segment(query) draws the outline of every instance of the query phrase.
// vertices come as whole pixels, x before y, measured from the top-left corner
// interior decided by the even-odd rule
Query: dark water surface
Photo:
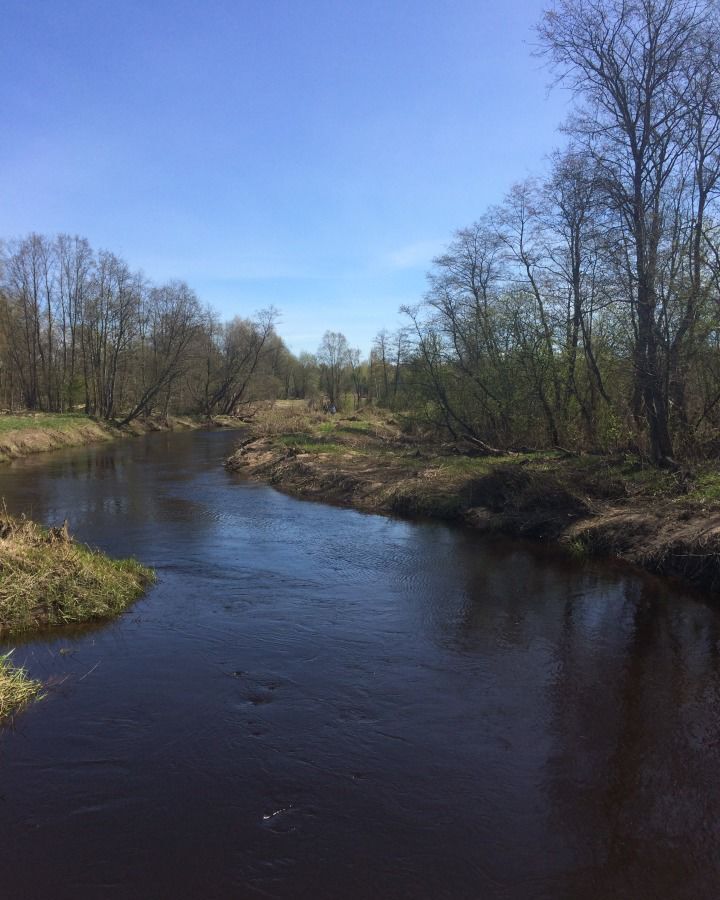
[[[0,899],[85,898],[553,898],[715,898],[720,888],[720,617],[711,607],[667,584],[610,567],[564,563],[518,544],[495,544],[441,525],[412,524],[294,500],[226,473],[220,465],[238,436],[217,432],[154,436],[18,462],[0,470],[0,490],[12,512],[24,510],[49,523],[68,517],[75,535],[116,555],[134,554],[158,570],[159,582],[140,603],[114,623],[74,633],[61,631],[17,645],[16,659],[51,684],[48,696],[0,736]]]

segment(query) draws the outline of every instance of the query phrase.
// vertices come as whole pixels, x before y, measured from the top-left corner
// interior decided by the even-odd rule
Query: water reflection
[[[657,585],[629,582],[622,593],[609,596],[604,604],[596,606],[589,615],[582,602],[566,603],[561,636],[557,644],[558,674],[551,688],[555,750],[549,766],[548,788],[557,829],[570,830],[577,848],[588,859],[583,878],[602,878],[611,896],[711,896],[710,881],[718,876],[716,775],[720,759],[717,648],[718,638],[717,617],[698,605],[676,606]],[[567,882],[579,891],[583,881],[576,876]]]
[[[720,692],[718,616],[713,609],[659,581],[600,566],[569,563],[515,543],[486,541],[439,525],[413,525],[297,501],[224,472],[219,464],[236,438],[225,432],[144,438],[19,462],[0,471],[0,489],[12,511],[28,510],[48,522],[69,518],[78,536],[116,554],[134,553],[158,568],[160,583],[121,620],[99,628],[57,632],[19,645],[17,655],[51,684],[50,697],[0,738],[0,870],[8,897],[356,897],[501,898],[714,897],[718,874]]]

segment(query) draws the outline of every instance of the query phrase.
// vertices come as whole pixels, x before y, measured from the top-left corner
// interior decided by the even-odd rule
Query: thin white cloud
[[[149,272],[158,273],[155,278],[182,277],[189,281],[197,279],[220,282],[239,282],[273,280],[300,280],[316,277],[306,264],[270,255],[235,253],[230,250],[223,254],[200,256],[165,256],[157,255],[141,260],[141,267]]]
[[[442,251],[445,241],[438,239],[427,239],[408,244],[394,250],[386,255],[385,262],[392,269],[410,269],[420,267],[429,267],[432,259]]]

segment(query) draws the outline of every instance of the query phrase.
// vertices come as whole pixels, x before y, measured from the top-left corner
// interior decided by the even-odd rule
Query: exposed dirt
[[[438,518],[461,522],[480,531],[513,535],[564,544],[574,552],[617,557],[656,573],[681,577],[704,589],[720,591],[720,502],[688,499],[688,486],[680,480],[659,482],[652,471],[620,467],[602,458],[548,458],[548,454],[519,454],[513,457],[468,459],[456,448],[440,447],[406,437],[391,425],[339,418],[330,422],[314,415],[311,423],[294,423],[292,432],[281,433],[276,421],[267,427],[255,422],[252,436],[242,441],[226,466],[303,498],[345,505],[372,512]]]

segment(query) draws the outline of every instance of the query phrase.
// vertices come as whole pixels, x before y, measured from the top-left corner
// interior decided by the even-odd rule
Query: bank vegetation
[[[12,653],[0,654],[0,724],[9,719],[16,713],[40,696],[42,688],[41,683],[29,677],[24,668],[13,665],[11,658]]]
[[[368,409],[347,416],[323,414],[292,401],[257,413],[246,436],[227,462],[227,467],[302,498],[332,502],[370,512],[453,521],[490,535],[508,535],[561,544],[572,554],[616,557],[658,574],[678,576],[704,589],[720,591],[720,475],[712,464],[699,465],[694,473],[658,468],[632,454],[592,455],[559,450],[519,451],[489,456],[471,442],[438,442],[433,430],[418,432],[410,418],[380,414]]]
[[[200,428],[232,426],[238,424],[230,417],[217,416],[212,418],[170,416],[166,417],[149,416],[138,419],[122,427],[77,413],[25,413],[20,415],[0,415],[0,463],[64,447],[81,446],[131,436],[137,436],[160,430],[191,430]]]

